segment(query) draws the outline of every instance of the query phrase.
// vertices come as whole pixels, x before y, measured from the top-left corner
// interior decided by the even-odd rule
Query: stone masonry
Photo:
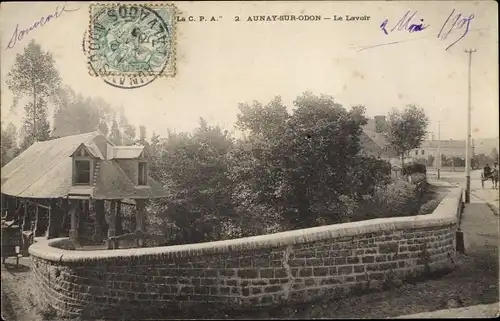
[[[142,315],[154,317],[173,309],[182,309],[206,305],[221,308],[251,308],[271,306],[283,303],[305,302],[326,296],[333,298],[363,292],[439,270],[448,269],[454,267],[457,211],[461,203],[461,190],[454,188],[431,215],[382,219],[334,225],[233,240],[177,246],[107,251],[78,251],[64,250],[66,238],[38,242],[31,247],[33,288],[38,296],[63,316],[82,315],[94,317]]]

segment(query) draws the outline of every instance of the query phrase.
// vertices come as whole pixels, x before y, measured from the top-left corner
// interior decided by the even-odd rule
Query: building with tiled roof
[[[74,198],[78,196],[87,197],[95,199],[138,198],[144,199],[165,197],[165,191],[162,186],[148,175],[148,155],[144,146],[116,146],[98,131],[41,142],[36,142],[26,150],[3,167],[1,171],[1,189],[3,194],[19,197],[48,199],[53,198]]]
[[[40,207],[49,209],[47,236],[57,238],[57,229],[50,231],[58,223],[53,212],[59,212],[63,221],[68,212],[71,217],[71,229],[75,241],[77,236],[76,217],[76,206],[71,205],[83,200],[88,211],[89,202],[95,202],[97,221],[102,221],[104,214],[104,201],[111,202],[112,207],[111,237],[122,228],[113,220],[120,215],[120,202],[124,200],[133,200],[132,204],[137,206],[137,229],[142,231],[143,223],[144,200],[166,197],[166,190],[148,174],[149,166],[149,155],[145,146],[116,146],[98,131],[41,142],[36,142],[1,169],[1,194],[11,199],[10,216],[19,206],[24,207],[24,212],[18,213],[26,229],[27,209],[30,203],[36,205],[35,228],[38,224],[38,212]],[[59,206],[61,200],[65,202],[65,206]]]

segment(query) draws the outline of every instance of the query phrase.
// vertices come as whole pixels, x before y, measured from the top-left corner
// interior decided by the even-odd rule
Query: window
[[[415,150],[415,155],[418,156],[418,150]]]
[[[421,155],[424,155],[425,154],[424,150],[421,150]]]
[[[138,185],[147,185],[147,163],[145,162],[139,162],[138,169]]]
[[[91,161],[89,160],[75,160],[74,165],[75,163],[75,184],[83,184],[90,185],[91,177]]]

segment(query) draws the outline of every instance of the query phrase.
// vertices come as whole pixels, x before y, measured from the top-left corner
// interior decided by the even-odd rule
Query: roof
[[[93,132],[84,134],[69,136],[57,139],[35,143],[3,167],[1,171],[1,193],[13,196],[29,198],[61,198],[81,196],[99,199],[148,198],[158,198],[166,196],[166,192],[159,183],[148,177],[146,186],[136,186],[113,158],[115,146],[100,132]],[[95,158],[96,165],[94,172],[94,178],[90,185],[84,186],[73,186],[73,162],[71,157],[82,144]],[[143,150],[143,146],[133,150]],[[120,145],[118,149],[123,150]]]
[[[449,139],[451,140],[440,140],[439,142],[440,148],[452,148],[461,149],[461,150],[465,149],[466,144],[465,140],[453,140]],[[438,146],[438,140],[424,140],[419,148],[419,149],[430,148],[437,148]]]
[[[361,142],[363,146],[363,150],[367,153],[373,155],[379,155],[383,157],[389,158],[393,158],[399,156],[395,152],[391,150],[387,141],[384,134],[375,132],[367,129],[363,129],[363,133],[364,134],[360,135]]]
[[[142,153],[144,150],[144,146],[117,146],[113,147],[113,154],[110,159],[134,159],[140,157]]]

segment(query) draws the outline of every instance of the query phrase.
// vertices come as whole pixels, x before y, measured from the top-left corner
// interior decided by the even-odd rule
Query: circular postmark
[[[154,6],[149,7],[144,5],[97,5],[91,7],[91,14],[90,29],[87,35],[88,39],[85,43],[87,47],[83,49],[88,57],[88,64],[90,72],[93,76],[100,77],[108,84],[116,87],[129,89],[142,87],[150,83],[162,74],[171,58],[172,36],[172,28],[162,16],[162,12]]]

